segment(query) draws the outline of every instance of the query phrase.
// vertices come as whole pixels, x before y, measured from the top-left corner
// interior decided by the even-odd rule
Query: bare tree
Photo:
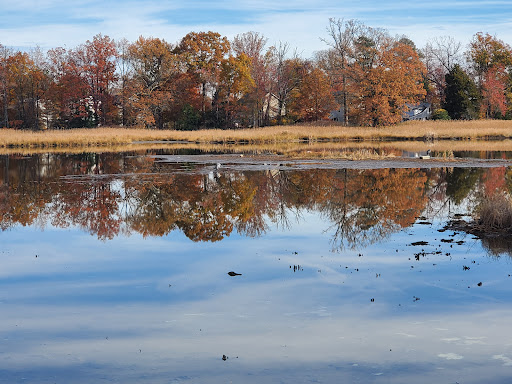
[[[0,44],[0,85],[2,94],[3,114],[3,127],[9,127],[8,106],[8,64],[7,60],[12,54],[11,50],[4,46]]]
[[[282,118],[285,113],[286,105],[290,98],[292,91],[298,86],[300,78],[299,73],[302,62],[301,62],[296,51],[288,59],[289,44],[280,42],[277,47],[272,46],[267,54],[271,64],[271,80],[268,91],[269,96],[267,106],[269,110],[272,96],[277,102],[277,107],[275,110],[278,124],[282,125]]]
[[[354,56],[354,44],[363,26],[358,20],[352,20],[336,19],[330,18],[327,30],[330,39],[322,39],[326,44],[330,46],[334,54],[331,57],[331,75],[337,77],[340,83],[341,93],[341,100],[340,104],[342,105],[344,123],[348,124],[349,113],[348,109],[349,105],[348,100],[349,96],[348,87],[349,76],[347,70]]]
[[[427,69],[427,81],[433,86],[429,93],[431,98],[435,98],[438,103],[442,103],[445,96],[444,92],[445,86],[445,75],[451,71],[456,64],[463,65],[463,58],[461,50],[462,44],[449,36],[436,37],[427,42],[426,47],[422,50],[423,60]]]
[[[455,64],[462,65],[462,54],[461,50],[462,46],[461,42],[456,41],[453,37],[447,36],[443,36],[439,37],[435,37],[428,42],[427,43],[423,51],[426,60],[443,67],[447,73],[452,69]]]
[[[117,41],[117,48],[119,56],[117,63],[117,70],[119,74],[118,79],[118,89],[120,89],[121,117],[121,125],[126,126],[128,122],[127,101],[128,96],[126,91],[128,86],[129,79],[133,76],[133,72],[132,67],[130,64],[130,55],[129,50],[130,42],[125,38]]]

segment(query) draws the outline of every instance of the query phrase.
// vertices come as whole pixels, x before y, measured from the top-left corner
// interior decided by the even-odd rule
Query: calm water
[[[223,158],[132,154],[46,155],[0,158],[0,383],[311,383],[511,383],[512,379],[512,261],[508,244],[446,229],[446,222],[455,216],[467,219],[483,195],[506,192],[512,187],[512,168],[354,169],[323,167],[309,169],[271,159],[260,163],[245,159],[243,164]]]

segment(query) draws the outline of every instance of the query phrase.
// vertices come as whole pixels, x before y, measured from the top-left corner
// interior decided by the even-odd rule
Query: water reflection
[[[133,154],[56,155],[1,158],[0,197],[1,224],[0,317],[0,383],[90,382],[281,383],[311,382],[418,383],[508,383],[512,377],[512,339],[509,333],[512,265],[508,257],[489,257],[482,242],[465,233],[444,228],[448,218],[470,213],[482,196],[509,191],[511,171],[507,168],[369,169],[298,169],[272,164],[259,170],[243,170],[229,163],[169,162],[164,157]],[[230,277],[229,270],[242,274]]]
[[[157,157],[117,154],[47,155],[25,157],[4,156],[1,160],[0,208],[1,216],[0,227],[4,230],[17,224],[45,226],[49,224],[61,228],[77,226],[103,240],[112,239],[120,234],[140,233],[144,236],[163,236],[175,230],[181,231],[192,241],[218,241],[236,231],[247,236],[259,236],[266,233],[269,221],[283,227],[296,220],[306,211],[318,211],[326,221],[326,230],[332,234],[333,248],[362,247],[374,243],[403,228],[410,227],[423,212],[435,213],[436,209],[451,204],[460,205],[481,190],[493,191],[510,189],[512,171],[506,168],[369,169],[333,169],[283,170],[278,167],[259,171],[239,171],[224,165],[171,163],[159,161]]]

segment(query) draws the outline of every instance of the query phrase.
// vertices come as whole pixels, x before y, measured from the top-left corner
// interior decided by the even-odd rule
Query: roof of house
[[[427,102],[422,102],[418,104],[406,104],[406,106],[410,109],[404,113],[404,120],[413,120],[424,119],[428,118],[431,114],[431,104]]]

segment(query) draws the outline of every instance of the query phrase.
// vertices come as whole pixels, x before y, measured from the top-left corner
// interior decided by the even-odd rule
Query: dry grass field
[[[311,157],[340,157],[340,149],[349,147],[367,154],[374,152],[385,153],[385,148],[404,149],[419,151],[430,149],[440,151],[467,150],[512,150],[512,121],[494,120],[478,120],[474,121],[442,121],[410,122],[384,128],[354,127],[347,127],[331,124],[314,124],[258,128],[257,129],[178,131],[168,130],[151,130],[127,128],[108,128],[57,130],[39,132],[8,130],[0,130],[0,153],[28,153],[54,151],[77,152],[85,150],[92,151],[104,150],[113,151],[156,148],[188,148],[229,152],[238,152],[243,144],[243,151],[249,151]]]

